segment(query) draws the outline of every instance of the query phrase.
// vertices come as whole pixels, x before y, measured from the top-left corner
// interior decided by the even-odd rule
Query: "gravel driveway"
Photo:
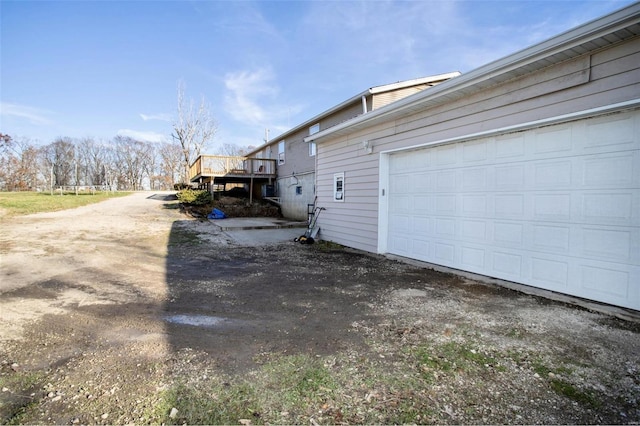
[[[640,325],[586,310],[328,244],[305,246],[288,241],[258,245],[240,244],[214,224],[185,218],[164,193],[140,193],[73,210],[1,220],[0,231],[0,414],[1,422],[58,424],[189,423],[217,422],[218,417],[200,417],[236,400],[245,405],[219,422],[250,423],[640,423]],[[274,366],[298,365],[304,359],[304,365],[317,365],[325,383],[299,392],[295,407],[286,403],[288,383],[273,383]],[[198,395],[196,407],[208,407],[187,412],[185,395]],[[237,389],[254,389],[250,396],[238,397]],[[311,376],[301,379],[304,385],[321,380]]]

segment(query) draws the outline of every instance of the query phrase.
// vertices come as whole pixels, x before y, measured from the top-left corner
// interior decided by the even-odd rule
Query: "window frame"
[[[278,165],[282,165],[285,164],[285,160],[286,160],[285,156],[285,152],[286,148],[285,140],[281,140],[283,141],[278,142],[278,154],[277,158],[278,162]]]
[[[333,202],[344,202],[345,198],[345,176],[344,171],[340,173],[335,173],[333,177]]]

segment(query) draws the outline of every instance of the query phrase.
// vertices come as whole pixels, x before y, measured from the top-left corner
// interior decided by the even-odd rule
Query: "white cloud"
[[[145,121],[156,120],[160,121],[171,122],[172,118],[171,114],[166,113],[150,114],[151,115],[140,113],[140,117]]]
[[[262,69],[253,72],[247,71],[243,71],[232,73],[228,73],[225,77],[225,86],[228,92],[225,98],[225,105],[226,109],[234,119],[251,124],[262,124],[266,122],[267,113],[263,106],[262,99],[266,97],[271,97],[278,91],[269,85],[273,84],[274,77],[272,73],[269,69]]]
[[[224,81],[227,92],[225,96],[225,110],[236,120],[252,126],[275,126],[277,121],[284,120],[290,115],[297,113],[301,108],[296,105],[283,105],[275,102],[279,89],[275,82],[275,76],[270,68],[265,68],[252,71],[241,71],[226,74]]]
[[[47,115],[53,114],[49,111],[32,107],[4,102],[0,102],[0,115],[5,116],[11,116],[26,119],[32,124],[37,125],[50,125],[54,123]]]
[[[138,131],[130,129],[119,129],[116,135],[120,136],[129,137],[133,139],[145,142],[158,143],[166,142],[168,139],[166,135],[160,133],[148,131]]]

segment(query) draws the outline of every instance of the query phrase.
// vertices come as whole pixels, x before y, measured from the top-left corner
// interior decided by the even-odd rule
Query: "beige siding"
[[[432,86],[424,84],[422,85],[414,86],[398,90],[373,95],[372,109],[376,109],[394,102],[419,92],[427,88]]]
[[[338,136],[322,141],[318,146],[317,185],[319,204],[328,209],[320,219],[322,238],[348,246],[373,252],[377,252],[377,216],[379,189],[379,152],[419,145],[530,122],[640,98],[640,39],[637,38],[591,55],[587,55],[482,91],[474,95],[433,107],[399,120],[384,122],[347,136]],[[333,202],[333,173],[345,172],[345,203]],[[361,145],[365,139],[373,143],[374,153],[367,155]]]

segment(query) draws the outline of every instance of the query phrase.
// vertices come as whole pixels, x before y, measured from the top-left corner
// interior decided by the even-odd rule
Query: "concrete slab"
[[[307,221],[295,221],[279,218],[257,217],[251,217],[249,218],[237,218],[215,219],[209,221],[219,227],[223,231],[252,230],[259,230],[301,228],[307,228]]]
[[[307,221],[293,221],[280,218],[254,217],[250,218],[237,218],[215,219],[209,221],[221,229],[221,231],[236,243],[245,246],[259,246],[279,243],[289,241],[293,242],[294,239],[304,234],[307,228]]]

